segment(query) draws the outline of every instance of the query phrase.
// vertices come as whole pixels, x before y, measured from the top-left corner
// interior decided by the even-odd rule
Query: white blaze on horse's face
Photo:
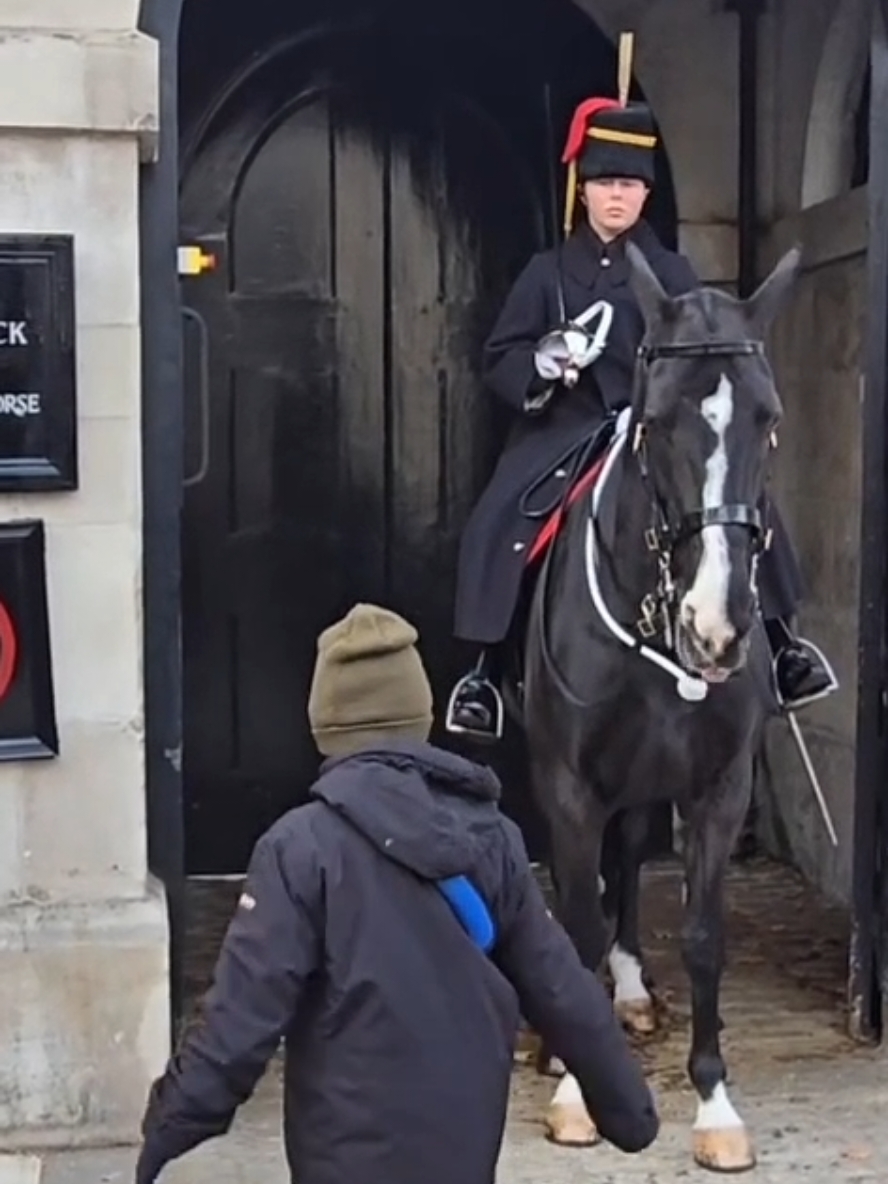
[[[712,659],[717,660],[735,639],[736,631],[729,614],[729,592],[731,576],[730,557],[725,527],[716,525],[706,525],[701,532],[702,555],[692,585],[681,601],[680,612],[682,622],[704,646]],[[703,509],[716,508],[724,504],[728,469],[727,433],[734,414],[734,388],[726,375],[722,374],[715,392],[701,401],[701,412],[714,436],[712,450],[706,460],[702,504]]]

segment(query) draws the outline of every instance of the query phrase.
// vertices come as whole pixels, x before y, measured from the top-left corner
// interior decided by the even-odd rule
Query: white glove
[[[540,377],[549,382],[562,380],[566,372],[573,367],[570,346],[567,340],[567,334],[560,330],[554,330],[547,334],[538,342],[534,356],[535,367]]]
[[[569,329],[563,334],[570,353],[570,364],[577,370],[583,370],[597,359],[603,351],[603,345],[583,330]]]
[[[612,322],[613,308],[602,300],[591,310],[599,319],[594,333],[590,333],[583,323],[569,323],[548,333],[538,342],[534,357],[536,372],[546,381],[562,381],[571,386],[575,384],[580,372],[596,361],[604,351]]]
[[[548,353],[538,350],[534,356],[535,369],[538,375],[547,382],[560,381],[569,363],[569,359],[559,359]]]

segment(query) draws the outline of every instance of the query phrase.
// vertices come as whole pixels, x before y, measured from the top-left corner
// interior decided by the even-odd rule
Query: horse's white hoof
[[[640,1036],[652,1035],[657,1029],[657,1018],[653,1002],[650,998],[622,1001],[615,1004],[615,1012],[623,1027],[633,1034]]]
[[[582,1103],[562,1103],[552,1102],[545,1119],[546,1135],[549,1140],[557,1145],[576,1148],[595,1146],[601,1139],[595,1126]]]
[[[745,1126],[734,1126],[721,1129],[693,1130],[693,1154],[695,1162],[700,1166],[713,1172],[736,1173],[747,1171],[755,1167],[756,1157],[753,1145]]]

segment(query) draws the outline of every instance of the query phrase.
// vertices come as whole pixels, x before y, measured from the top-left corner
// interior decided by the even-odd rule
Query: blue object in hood
[[[465,875],[459,875],[435,882],[437,886],[448,902],[459,921],[472,940],[485,953],[489,953],[495,944],[496,938],[496,926],[489,910],[482,896]]]

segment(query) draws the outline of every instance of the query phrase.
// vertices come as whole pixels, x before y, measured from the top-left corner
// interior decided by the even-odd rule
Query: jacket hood
[[[348,757],[325,762],[311,793],[351,823],[380,853],[426,879],[436,880],[471,872],[482,860],[483,854],[501,821],[497,805],[502,787],[493,771],[428,744],[405,742],[382,749],[366,750]]]

